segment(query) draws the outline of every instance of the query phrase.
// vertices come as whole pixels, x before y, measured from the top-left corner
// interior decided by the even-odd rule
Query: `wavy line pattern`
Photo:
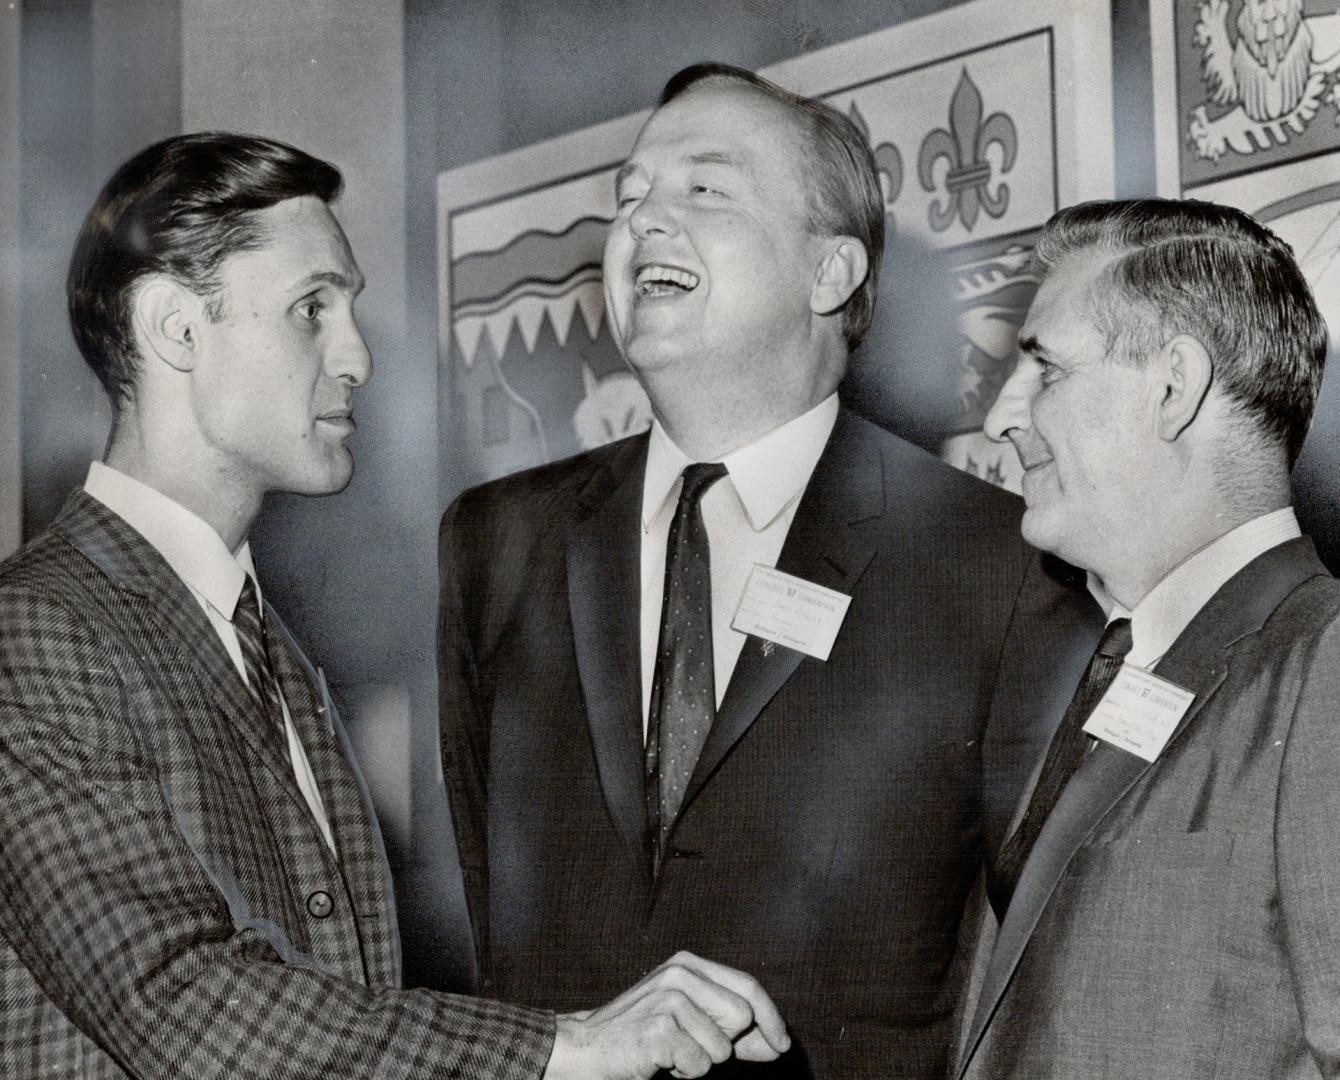
[[[474,253],[453,261],[451,267],[453,304],[493,302],[523,281],[557,282],[566,281],[583,268],[600,265],[608,220],[600,217],[584,217],[560,233],[532,230],[523,233],[503,247],[488,253]]]
[[[556,299],[587,283],[601,280],[600,264],[589,264],[579,268],[575,273],[560,281],[548,281],[536,278],[527,278],[520,281],[506,292],[496,297],[482,298],[476,301],[454,303],[453,308],[453,318],[470,317],[485,317],[500,311],[523,298],[536,297],[548,300]]]

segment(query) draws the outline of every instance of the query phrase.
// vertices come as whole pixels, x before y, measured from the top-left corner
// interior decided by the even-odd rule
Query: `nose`
[[[635,237],[642,239],[655,235],[672,235],[678,230],[673,211],[667,200],[657,189],[653,188],[646,193],[633,209],[629,217],[630,228]]]
[[[354,319],[350,316],[340,335],[333,343],[327,358],[327,370],[330,377],[342,380],[354,387],[361,387],[369,381],[373,372],[373,364],[369,349]]]
[[[1031,425],[1031,407],[1037,388],[1036,363],[1027,356],[1019,355],[1016,359],[1013,372],[1002,387],[984,422],[983,428],[986,435],[994,441],[1002,442],[1007,439],[1011,430],[1025,430]]]

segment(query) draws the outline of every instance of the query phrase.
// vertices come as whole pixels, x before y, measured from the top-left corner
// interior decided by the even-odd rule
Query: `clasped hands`
[[[790,1039],[779,1011],[753,976],[682,951],[611,1002],[595,1010],[558,1016],[555,1045],[543,1080],[647,1080],[663,1068],[677,1077],[699,1077],[732,1056],[749,1061],[771,1061],[790,1048]]]

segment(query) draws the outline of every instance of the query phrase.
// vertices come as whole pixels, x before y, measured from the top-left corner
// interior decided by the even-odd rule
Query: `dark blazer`
[[[538,1077],[547,1059],[554,1027],[549,1015],[445,995],[399,992],[400,960],[391,887],[372,809],[321,674],[312,669],[270,610],[266,615],[293,655],[276,657],[277,673],[328,813],[339,857],[332,857],[296,785],[282,730],[266,722],[194,597],[153,548],[118,516],[82,492],[73,495],[52,527],[0,568],[0,1051],[0,1076],[20,1078],[249,1078]]]
[[[1228,582],[1190,624],[1158,665],[1157,674],[1195,692],[1193,705],[1155,764],[1101,743],[1086,759],[1058,802],[1026,864],[985,974],[959,1075],[994,1080],[1021,1078],[1280,1080],[1340,1075],[1340,621],[1340,587],[1317,559],[1310,540],[1300,538],[1265,553]]]
[[[980,863],[987,815],[1009,816],[1022,776],[984,797],[983,735],[1010,615],[1029,556],[1018,536],[1019,500],[967,476],[844,410],[801,500],[778,566],[854,597],[827,663],[751,638],[743,651],[695,771],[660,874],[652,880],[644,807],[639,628],[639,542],[646,435],[467,491],[444,515],[441,532],[440,688],[444,763],[486,992],[561,1009],[592,1006],[681,947],[758,975],[790,1022],[798,1047],[777,1066],[745,1068],[756,1076],[932,1076],[943,1072],[958,979],[955,947],[964,901]]]

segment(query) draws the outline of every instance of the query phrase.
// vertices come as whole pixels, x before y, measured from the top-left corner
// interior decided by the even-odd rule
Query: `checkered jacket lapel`
[[[147,599],[165,641],[174,643],[178,650],[255,752],[297,801],[306,806],[295,780],[283,732],[270,721],[249,691],[196,599],[155,548],[120,517],[81,490],[72,495],[51,527],[102,570],[118,586]]]
[[[74,494],[53,527],[121,587],[149,600],[160,622],[164,642],[190,642],[189,656],[206,688],[297,805],[299,814],[285,813],[299,831],[311,833],[299,838],[306,849],[319,850],[325,843],[297,784],[285,734],[257,704],[194,597],[153,547],[125,521],[83,492]],[[275,641],[288,645],[270,651],[289,712],[312,767],[317,789],[321,793],[338,854],[339,878],[346,891],[348,908],[369,917],[359,919],[358,933],[321,942],[321,961],[369,985],[397,985],[401,973],[394,925],[385,915],[391,902],[377,844],[355,780],[335,738],[313,685],[290,651],[298,647],[286,629],[276,636],[274,612],[267,609],[268,628]]]
[[[362,949],[343,958],[344,962],[365,967],[369,985],[399,984],[400,962],[397,931],[392,918],[394,909],[384,856],[371,807],[366,805],[357,779],[340,746],[325,707],[313,684],[311,675],[301,667],[295,642],[267,605],[267,631],[272,661],[291,717],[310,764],[327,813],[350,908],[360,914],[358,940],[347,943],[352,951],[356,944]]]

